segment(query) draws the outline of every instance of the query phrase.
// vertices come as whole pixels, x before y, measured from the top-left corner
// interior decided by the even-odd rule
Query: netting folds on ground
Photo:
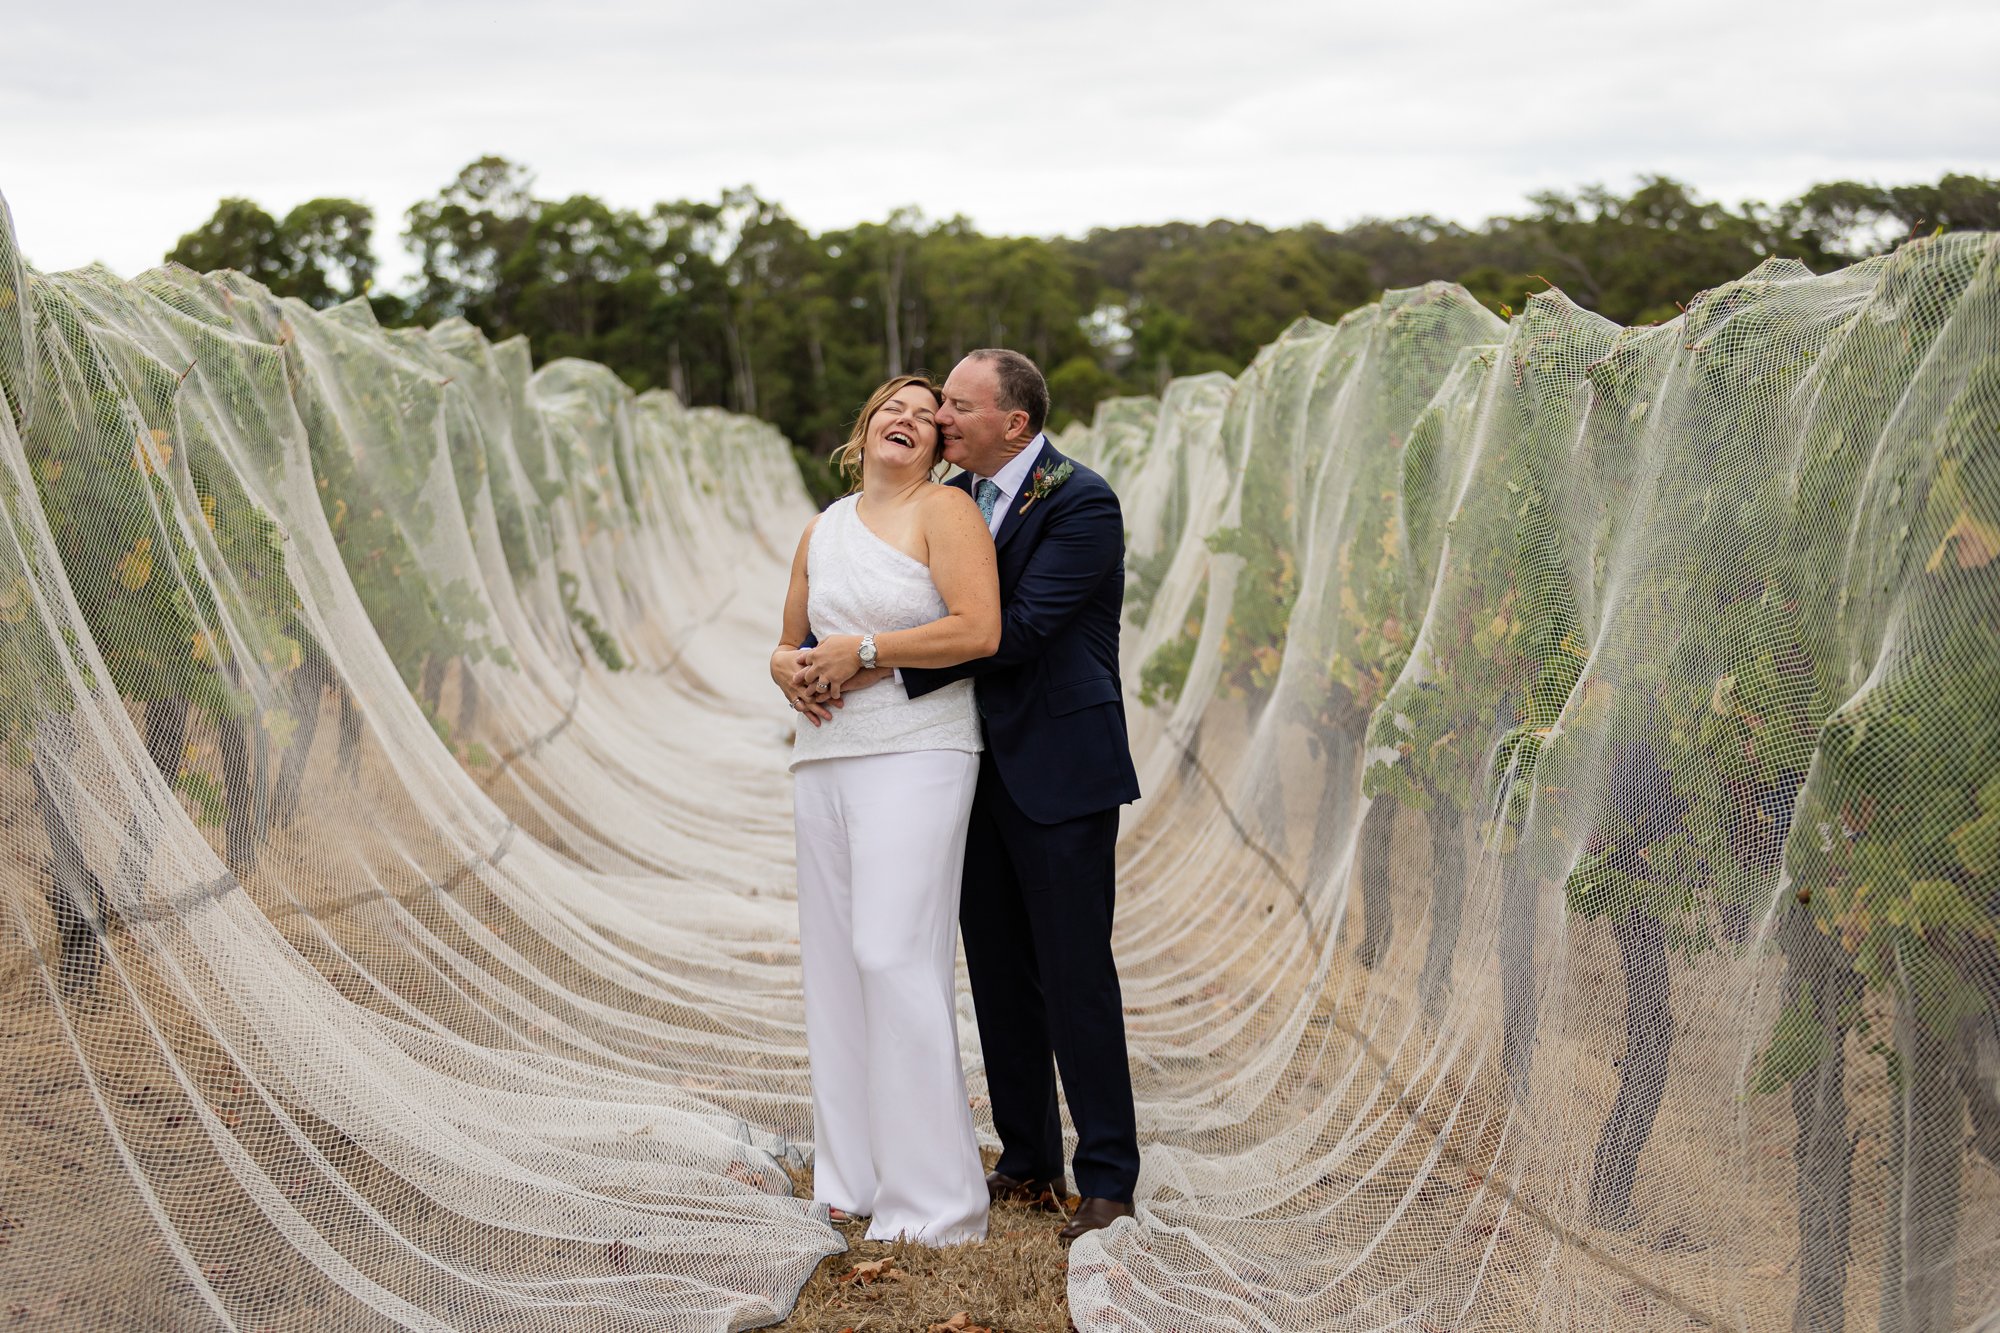
[[[0,747],[0,881],[6,885],[0,999],[9,1074],[0,1191],[0,1286],[15,1326],[147,1330],[207,1328],[710,1329],[775,1320],[837,1239],[792,1192],[783,1161],[808,1128],[778,710],[743,686],[745,644],[763,644],[804,504],[786,446],[768,427],[629,393],[603,368],[560,362],[530,376],[527,350],[453,322],[426,333],[379,330],[358,303],[322,316],[233,275],[26,273],[0,227]]]
[[[1070,1307],[1080,1329],[1963,1328],[2000,1313],[2000,237],[1941,236],[1825,277],[1773,262],[1658,328],[1621,329],[1549,293],[1506,324],[1449,285],[1398,292],[1332,326],[1300,322],[1241,376],[1177,380],[1158,401],[1118,401],[1062,441],[1119,486],[1129,526],[1126,685],[1147,800],[1125,819],[1119,937],[1145,1150],[1141,1217],[1073,1248]],[[28,272],[0,226],[0,1016],[9,1070],[0,1188],[0,1298],[15,1326],[73,1329],[715,1329],[777,1320],[817,1260],[840,1247],[785,1176],[810,1151],[782,711],[763,674],[791,548],[810,511],[782,440],[756,423],[628,392],[601,366],[530,359],[463,324],[383,331],[358,304],[319,314],[233,275]]]

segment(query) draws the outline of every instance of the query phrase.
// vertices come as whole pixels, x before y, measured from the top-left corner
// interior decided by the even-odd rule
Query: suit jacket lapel
[[[996,548],[1004,548],[1015,533],[1024,527],[1035,511],[1053,500],[1053,494],[1031,503],[1029,498],[1035,484],[1035,474],[1051,472],[1067,460],[1055,448],[1053,441],[1045,442],[1035,465],[1024,482],[1019,493],[1011,500],[995,538]],[[1026,515],[1022,511],[1024,506],[1029,507]]]

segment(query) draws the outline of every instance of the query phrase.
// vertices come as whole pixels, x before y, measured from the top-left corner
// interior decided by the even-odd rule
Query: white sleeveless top
[[[875,535],[857,514],[858,494],[841,498],[820,515],[808,544],[809,625],[819,639],[838,634],[875,634],[922,625],[944,616],[949,611],[926,565]],[[798,719],[791,765],[820,759],[927,750],[980,751],[983,747],[972,680],[959,680],[913,700],[893,678],[850,694],[829,722],[816,728],[802,717]]]

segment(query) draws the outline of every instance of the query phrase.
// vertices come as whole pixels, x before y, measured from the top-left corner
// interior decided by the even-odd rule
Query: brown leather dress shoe
[[[1059,1178],[1053,1181],[1021,1180],[995,1170],[987,1173],[986,1184],[991,1201],[1020,1203],[1050,1211],[1057,1211],[1066,1193],[1064,1181]]]
[[[1107,1227],[1119,1218],[1133,1216],[1134,1204],[1099,1198],[1086,1198],[1081,1200],[1069,1223],[1059,1231],[1058,1238],[1065,1242],[1071,1242],[1091,1231]]]

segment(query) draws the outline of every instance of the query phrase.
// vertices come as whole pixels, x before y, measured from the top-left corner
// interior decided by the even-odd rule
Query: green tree
[[[225,198],[207,223],[183,236],[165,258],[201,273],[229,268],[249,276],[282,296],[295,296],[321,309],[368,292],[374,272],[372,211],[348,198],[317,198],[298,205],[280,222],[247,198]]]
[[[1051,401],[1050,425],[1058,430],[1071,421],[1088,421],[1097,405],[1115,395],[1120,388],[1118,379],[1089,354],[1077,353],[1048,373],[1047,378]]]
[[[1813,186],[1780,212],[1786,224],[1802,236],[1810,238],[1832,257],[1852,261],[1891,249],[1913,234],[1928,231],[2000,231],[2000,180],[1947,172],[1937,183],[1887,187],[1850,181],[1829,182]]]
[[[1656,323],[1672,318],[1699,291],[1729,282],[1774,253],[1821,260],[1814,246],[1787,242],[1779,227],[1759,209],[1735,213],[1717,203],[1698,200],[1684,184],[1653,175],[1627,198],[1595,186],[1571,195],[1545,192],[1531,197],[1536,211],[1524,218],[1495,221],[1495,230],[1516,240],[1522,247],[1519,269],[1542,274],[1582,306],[1624,324]]]
[[[1175,374],[1238,369],[1256,349],[1272,341],[1295,320],[1305,315],[1329,322],[1377,297],[1364,262],[1352,254],[1318,245],[1318,228],[1267,234],[1259,227],[1200,232],[1198,243],[1180,246],[1154,257],[1137,275],[1131,309],[1139,361],[1156,369],[1163,360]],[[1156,321],[1157,311],[1172,312],[1172,320]]]
[[[1088,309],[1078,290],[1078,272],[1073,261],[1056,247],[1033,237],[984,237],[959,217],[933,227],[922,245],[925,349],[932,364],[944,371],[969,351],[986,346],[1009,346],[1025,352],[1046,368],[1089,349],[1080,324]]]
[[[662,298],[643,221],[636,214],[611,208],[591,195],[577,195],[563,201],[538,205],[529,215],[518,247],[500,258],[501,287],[513,295],[513,318],[522,329],[533,330],[532,341],[545,362],[568,355],[602,361],[621,371],[637,371],[649,350],[644,337],[648,307]],[[638,374],[634,388],[650,388],[654,372]]]
[[[728,289],[723,330],[730,361],[732,391],[728,405],[741,412],[763,416],[807,437],[833,432],[840,414],[824,393],[833,314],[823,272],[826,256],[807,231],[777,204],[744,187],[724,193],[723,214],[733,222],[734,242],[724,266]]]
[[[496,338],[529,331],[517,326],[514,291],[508,281],[507,260],[525,246],[538,207],[532,196],[532,175],[523,167],[493,155],[471,162],[436,196],[408,209],[405,244],[419,258],[420,272],[413,313],[417,322],[428,324],[451,315],[464,315]]]
[[[728,279],[724,264],[733,239],[727,234],[721,204],[685,200],[656,204],[647,219],[652,265],[661,296],[651,307],[647,319],[647,342],[662,358],[668,388],[687,405],[724,403],[729,392],[727,339]]]
[[[585,193],[560,202],[537,199],[529,170],[500,156],[475,159],[436,195],[409,209],[404,237],[420,272],[409,292],[374,291],[368,210],[348,200],[314,199],[277,220],[249,200],[225,199],[211,220],[184,237],[171,256],[198,270],[231,267],[321,308],[364,293],[381,321],[429,323],[462,314],[494,339],[526,334],[543,360],[570,355],[603,361],[633,388],[668,387],[687,404],[719,404],[765,417],[801,446],[823,455],[843,439],[854,407],[885,375],[918,368],[941,374],[971,348],[999,344],[1023,349],[1056,378],[1058,423],[1086,419],[1106,397],[1162,393],[1170,377],[1241,372],[1298,317],[1331,322],[1389,290],[1454,279],[1491,310],[1509,316],[1533,293],[1557,286],[1581,306],[1626,324],[1666,321],[1697,296],[1778,255],[1819,267],[1880,250],[1912,229],[2000,227],[2000,182],[1960,173],[1908,186],[1828,182],[1779,207],[1722,205],[1667,177],[1647,177],[1628,193],[1595,186],[1534,196],[1526,210],[1474,226],[1426,216],[1283,228],[1223,219],[1094,230],[1080,239],[986,236],[961,216],[933,222],[907,206],[874,221],[814,234],[747,184],[706,200],[675,200],[628,212]]]
[[[230,268],[268,285],[289,276],[290,266],[280,244],[279,225],[269,212],[248,199],[232,197],[222,199],[209,220],[181,237],[165,258],[201,273]]]
[[[274,294],[297,297],[320,309],[368,293],[374,278],[373,211],[356,201],[339,198],[317,198],[298,205],[279,224],[277,245],[288,269],[282,281],[271,284]]]

